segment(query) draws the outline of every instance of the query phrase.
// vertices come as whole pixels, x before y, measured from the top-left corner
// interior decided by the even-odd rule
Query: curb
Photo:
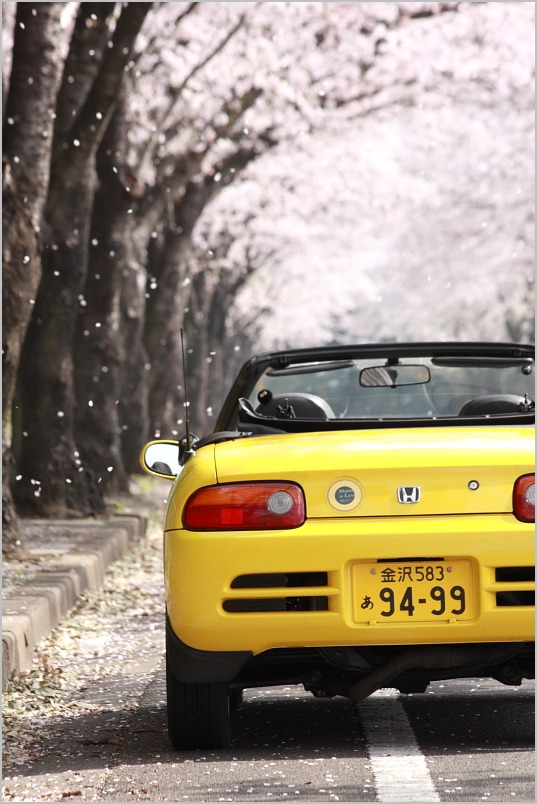
[[[106,521],[86,520],[23,520],[21,524],[25,535],[25,543],[29,551],[31,561],[36,561],[36,571],[16,585],[2,599],[2,690],[15,673],[28,671],[32,665],[35,648],[40,641],[49,635],[76,603],[84,591],[102,588],[108,566],[127,552],[132,545],[144,536],[147,526],[147,518],[143,515],[130,513],[116,515]]]

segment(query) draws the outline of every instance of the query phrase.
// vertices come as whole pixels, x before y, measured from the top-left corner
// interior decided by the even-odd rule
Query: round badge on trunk
[[[362,497],[362,490],[359,484],[355,481],[349,478],[341,478],[328,489],[328,499],[332,507],[340,511],[349,511],[354,509],[360,504]]]

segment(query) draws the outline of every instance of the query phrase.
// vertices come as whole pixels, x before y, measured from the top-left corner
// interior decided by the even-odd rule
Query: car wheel
[[[182,750],[217,748],[224,748],[229,745],[231,734],[228,684],[210,684],[182,683],[176,679],[167,661],[166,673],[167,685],[167,705],[168,729],[170,740],[175,749]]]

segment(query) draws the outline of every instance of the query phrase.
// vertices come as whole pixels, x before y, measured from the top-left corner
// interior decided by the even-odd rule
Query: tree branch
[[[238,31],[244,23],[246,15],[242,14],[238,21],[223,38],[207,55],[204,59],[195,65],[179,85],[173,89],[170,88],[169,95],[170,99],[161,117],[160,124],[156,126],[152,136],[148,142],[140,161],[140,171],[144,171],[149,161],[152,157],[160,136],[163,131],[176,104],[188,84],[196,74],[202,70],[206,65],[220,53],[231,39]]]
[[[80,149],[95,149],[100,142],[105,128],[115,107],[125,69],[130,59],[135,40],[145,18],[152,7],[153,3],[136,2],[125,4],[118,20],[110,47],[106,49],[99,71],[87,98],[72,128],[72,137],[78,141]]]

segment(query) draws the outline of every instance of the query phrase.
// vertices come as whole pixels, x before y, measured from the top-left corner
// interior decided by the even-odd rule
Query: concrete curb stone
[[[50,633],[73,607],[84,591],[102,588],[108,566],[126,553],[133,544],[144,536],[147,526],[147,516],[131,512],[118,514],[104,521],[92,520],[21,520],[26,545],[30,553],[29,560],[35,562],[35,571],[26,568],[26,577],[22,576],[2,594],[2,689],[15,673],[28,671],[32,665],[36,645]]]

